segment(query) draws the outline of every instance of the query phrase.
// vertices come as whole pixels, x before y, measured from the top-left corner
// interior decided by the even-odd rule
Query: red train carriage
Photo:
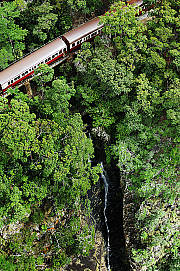
[[[62,38],[66,43],[68,47],[68,51],[70,52],[74,50],[82,44],[83,42],[88,41],[89,41],[101,33],[103,26],[102,24],[99,24],[99,18],[95,18],[91,20],[68,32],[62,36]]]
[[[8,88],[13,87],[21,82],[28,77],[31,77],[34,73],[34,69],[36,69],[37,68],[39,64],[41,64],[45,63],[50,64],[60,58],[62,58],[67,51],[67,46],[64,41],[60,38],[56,39],[37,50],[26,56],[22,59],[18,61],[11,65],[0,73],[0,79],[1,91],[4,93]]]

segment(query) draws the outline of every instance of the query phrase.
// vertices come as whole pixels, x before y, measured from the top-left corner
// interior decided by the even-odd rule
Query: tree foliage
[[[92,116],[94,127],[101,126],[111,135],[113,141],[116,137],[116,142],[107,148],[107,156],[111,155],[111,159],[117,159],[118,166],[125,180],[129,179],[131,183],[129,189],[135,196],[135,204],[139,206],[135,216],[137,222],[135,226],[138,232],[137,238],[140,243],[140,247],[135,243],[130,257],[138,270],[177,270],[178,262],[177,249],[179,245],[177,238],[178,224],[177,212],[179,187],[178,178],[179,106],[179,39],[178,30],[179,20],[176,3],[172,1],[162,1],[150,14],[151,18],[146,24],[136,19],[136,12],[132,6],[123,8],[124,2],[115,3],[107,13],[100,20],[105,24],[104,31],[105,35],[111,36],[111,42],[105,42],[109,38],[103,37],[103,42],[96,41],[94,48],[84,44],[76,60],[79,91],[85,111]]]
[[[124,7],[124,2],[115,2],[100,20],[105,24],[102,37],[98,37],[91,43],[83,43],[73,63],[68,62],[60,67],[62,76],[53,80],[53,70],[46,65],[40,65],[35,74],[36,90],[32,99],[16,90],[12,91],[13,96],[8,106],[5,99],[0,98],[0,215],[1,227],[0,270],[36,270],[42,266],[48,270],[57,270],[69,262],[72,255],[86,255],[93,245],[94,235],[94,228],[91,221],[90,203],[88,197],[88,191],[98,178],[99,167],[91,165],[90,160],[93,156],[93,144],[84,132],[84,125],[81,115],[91,121],[88,125],[104,131],[110,140],[106,145],[107,163],[112,159],[116,162],[123,179],[132,185],[127,188],[134,196],[133,205],[138,206],[134,214],[136,221],[136,241],[130,254],[131,261],[137,270],[178,270],[178,194],[179,189],[178,174],[179,154],[178,150],[180,117],[179,110],[180,95],[179,64],[179,19],[178,15],[179,1],[169,0],[158,2],[149,13],[149,17],[146,23],[139,21],[136,15],[138,11],[131,6]],[[77,17],[89,15],[93,12],[100,12],[103,1],[38,1],[30,3],[22,10],[13,2],[2,5],[0,9],[2,29],[1,46],[1,55],[7,55],[8,60],[2,63],[2,67],[14,58],[13,53],[19,54],[26,32],[16,25],[17,22],[30,31],[26,41],[27,47],[31,48],[68,30]],[[16,35],[11,37],[13,47],[6,44],[14,26]],[[157,1],[146,0],[143,4],[150,5]],[[22,15],[19,19],[20,10]]]
[[[86,226],[89,209],[88,205],[87,192],[91,187],[92,183],[97,181],[98,177],[98,167],[91,167],[89,160],[93,153],[93,148],[92,141],[87,137],[83,131],[83,123],[79,114],[71,115],[68,109],[68,101],[73,93],[66,83],[64,79],[60,79],[53,82],[52,90],[48,89],[45,93],[45,97],[43,101],[37,97],[29,101],[26,95],[18,94],[11,101],[11,107],[6,106],[5,100],[1,97],[1,126],[0,130],[1,138],[0,144],[1,148],[0,165],[0,196],[1,200],[0,207],[1,228],[8,224],[12,225],[18,223],[31,223],[32,219],[39,227],[38,234],[32,229],[29,233],[26,229],[24,233],[22,228],[18,234],[9,235],[9,246],[13,255],[18,253],[22,256],[17,259],[12,256],[8,259],[13,263],[19,266],[20,270],[34,270],[38,260],[38,255],[36,250],[43,249],[43,235],[46,235],[46,242],[51,243],[52,238],[55,238],[55,242],[51,251],[51,264],[56,265],[57,254],[59,258],[58,264],[61,266],[67,263],[69,256],[74,253],[78,253],[87,254],[93,243],[93,229]],[[49,214],[49,219],[43,220],[45,209],[43,205],[50,201],[54,211]],[[53,217],[57,217],[59,225],[54,222],[53,230],[54,235],[50,234],[49,229]],[[50,92],[62,99],[57,101],[57,106],[53,107],[55,100],[51,99]],[[42,248],[35,245],[32,251],[32,245],[34,241],[36,245],[38,236],[40,236]],[[24,250],[31,255],[27,263],[24,258]],[[42,117],[37,117],[36,113],[31,113],[32,108],[38,108],[38,111],[34,110]],[[64,100],[64,107],[61,107],[64,114],[61,114],[59,105]],[[48,108],[49,120],[44,112],[44,107]],[[40,261],[46,265],[46,257],[41,257]],[[19,241],[19,234],[24,234],[23,240]],[[42,219],[38,218],[40,215],[40,207],[42,210]],[[5,249],[3,245],[1,245],[1,251]],[[82,216],[85,217],[82,224]],[[84,210],[82,213],[82,204]],[[6,240],[4,244],[6,247]]]
[[[25,37],[27,34],[27,30],[24,30],[14,21],[20,16],[20,12],[17,8],[17,4],[15,2],[9,3],[7,2],[3,2],[0,7],[0,68],[2,69],[8,66],[9,63],[16,59],[17,59],[22,56],[23,52],[24,47],[25,49],[24,41]]]

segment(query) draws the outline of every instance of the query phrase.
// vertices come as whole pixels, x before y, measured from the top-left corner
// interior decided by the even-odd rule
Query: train
[[[48,64],[49,66],[53,65],[58,64],[60,60],[64,58],[70,53],[80,48],[82,43],[94,39],[97,35],[101,35],[103,27],[103,24],[100,24],[100,20],[97,16],[87,22],[73,29],[66,33],[25,56],[21,59],[12,64],[2,71],[0,73],[0,91],[1,95],[5,95],[8,89],[13,88],[24,83],[26,79],[31,79],[34,75],[34,70],[41,64]],[[142,5],[143,1],[137,0],[126,1],[126,4],[136,4],[136,6]]]

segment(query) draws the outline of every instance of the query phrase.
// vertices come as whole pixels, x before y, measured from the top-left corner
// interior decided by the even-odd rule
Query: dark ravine
[[[112,162],[110,167],[108,168],[107,169],[107,173],[109,177],[109,191],[108,200],[107,215],[110,233],[110,263],[112,271],[126,271],[130,270],[130,265],[128,261],[128,257],[127,257],[125,241],[123,225],[123,196],[122,189],[120,186],[120,176],[119,171],[115,164],[115,163]]]
[[[104,219],[106,227],[107,240],[106,243],[106,254],[107,266],[107,270],[110,271],[111,271],[110,264],[110,234],[108,221],[106,213],[108,201],[109,185],[109,180],[105,170],[104,169],[103,163],[101,161],[101,166],[102,170],[101,177],[103,179],[104,185],[104,212],[103,210],[104,215]]]
[[[103,161],[104,167],[107,173],[109,181],[108,194],[108,198],[106,212],[107,220],[108,220],[110,248],[110,263],[111,271],[126,271],[130,270],[130,265],[127,254],[126,249],[126,245],[123,226],[123,193],[122,188],[120,182],[120,172],[117,166],[115,161],[112,161],[110,165],[107,165],[105,157],[104,144],[106,143],[100,139],[94,138],[95,155],[96,163]],[[107,231],[104,219],[104,215],[102,213],[102,231],[107,244]],[[103,181],[102,179],[102,184],[104,189]]]

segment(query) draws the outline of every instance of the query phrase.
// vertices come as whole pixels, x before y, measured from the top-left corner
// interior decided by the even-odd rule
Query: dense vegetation
[[[83,123],[80,114],[70,114],[68,101],[74,93],[74,89],[66,83],[65,78],[52,81],[52,86],[45,89],[39,89],[40,93],[44,92],[44,98],[36,96],[33,100],[29,100],[25,94],[16,94],[12,100],[9,109],[1,97],[1,124],[0,128],[1,138],[1,156],[0,183],[1,191],[0,195],[1,247],[1,263],[3,270],[11,270],[2,263],[5,256],[9,255],[8,260],[16,262],[16,267],[12,266],[12,270],[37,270],[38,266],[52,266],[52,271],[69,261],[69,256],[73,254],[87,254],[93,243],[94,229],[88,224],[89,216],[89,201],[87,195],[87,191],[98,178],[97,174],[98,168],[92,168],[88,161],[92,157],[93,151],[92,141],[83,133]],[[10,224],[9,229],[5,226]]]
[[[98,179],[99,167],[92,167],[89,161],[93,154],[93,143],[86,135],[81,115],[90,117],[92,126],[106,132],[111,139],[105,145],[107,164],[113,160],[118,166],[125,183],[130,183],[129,189],[134,195],[137,238],[130,253],[131,262],[134,270],[169,270],[174,271],[179,269],[178,246],[178,197],[179,187],[178,176],[179,154],[179,120],[180,85],[179,72],[180,67],[179,12],[180,1],[171,0],[157,1],[145,0],[145,5],[157,4],[149,14],[149,19],[144,22],[137,19],[135,10],[131,5],[122,9],[123,2],[114,3],[110,10],[101,19],[105,25],[103,37],[97,37],[93,43],[84,43],[76,58],[71,62],[61,65],[59,69],[62,76],[57,79],[53,79],[53,70],[45,65],[41,66],[42,76],[36,71],[36,90],[32,99],[17,90],[13,91],[13,97],[9,103],[1,97],[0,104],[1,117],[0,130],[0,225],[1,229],[0,262],[0,270],[59,270],[73,255],[86,254],[93,245],[94,231],[90,218],[90,204],[86,193]],[[0,32],[0,65],[3,69],[11,61],[21,56],[24,49],[29,50],[49,40],[70,28],[79,14],[85,17],[90,16],[92,12],[98,14],[103,10],[103,1],[57,1],[34,1],[28,5],[23,1],[18,0],[0,6]],[[106,1],[107,6],[112,1]]]

